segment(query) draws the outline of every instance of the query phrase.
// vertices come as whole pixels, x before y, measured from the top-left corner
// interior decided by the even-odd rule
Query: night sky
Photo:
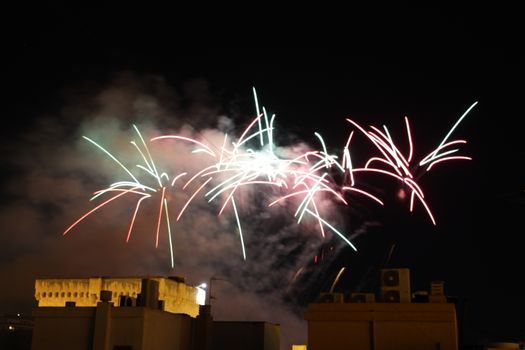
[[[122,230],[127,228],[126,220],[117,220],[101,231],[99,221],[64,239],[60,234],[89,205],[88,196],[104,179],[82,173],[91,166],[91,174],[97,174],[97,155],[80,164],[85,151],[80,140],[81,133],[103,123],[113,110],[122,134],[134,122],[153,121],[156,128],[175,130],[186,124],[199,128],[216,128],[217,116],[227,116],[238,132],[255,115],[251,89],[256,86],[261,102],[274,114],[284,142],[315,143],[314,131],[323,134],[331,151],[339,150],[351,129],[344,119],[350,117],[365,125],[388,125],[404,146],[404,115],[410,117],[416,150],[421,157],[436,147],[456,120],[476,100],[478,104],[453,135],[468,140],[461,153],[473,157],[473,161],[457,161],[439,166],[420,180],[438,223],[434,228],[421,206],[409,214],[408,203],[396,199],[399,184],[372,176],[365,185],[383,192],[387,206],[381,208],[359,197],[352,208],[343,212],[348,232],[361,232],[355,239],[359,253],[332,242],[321,249],[337,248],[323,263],[322,271],[303,276],[294,292],[285,295],[285,304],[297,300],[298,309],[330,286],[339,268],[348,267],[335,289],[340,292],[365,291],[377,287],[378,271],[383,266],[412,268],[413,289],[427,289],[431,280],[445,280],[445,292],[462,300],[465,342],[525,339],[524,261],[522,240],[525,191],[522,91],[523,74],[522,25],[514,9],[402,9],[362,14],[356,11],[332,9],[306,15],[278,13],[260,21],[237,18],[207,18],[197,11],[130,8],[67,9],[49,6],[31,11],[12,9],[12,25],[4,31],[2,80],[4,87],[0,217],[0,312],[30,311],[33,280],[37,277],[113,274],[171,274],[165,252],[153,249],[151,235],[141,241],[147,248],[135,244],[125,248]],[[200,271],[198,261],[175,271],[195,283],[244,263],[234,256],[232,265],[215,272],[210,262]],[[157,107],[136,113],[136,96],[152,96]],[[363,139],[355,153],[369,156]],[[244,274],[250,274],[248,265],[238,268]],[[247,301],[251,288],[241,288]],[[217,309],[227,300],[217,297]],[[266,287],[257,286],[254,292],[263,293]],[[265,279],[263,267],[255,275]],[[291,260],[298,252],[289,250]],[[271,322],[271,312],[263,315]]]

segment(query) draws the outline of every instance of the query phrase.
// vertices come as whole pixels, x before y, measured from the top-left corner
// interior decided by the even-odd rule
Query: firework
[[[141,176],[136,176],[115,156],[100,144],[86,136],[82,137],[101,151],[112,160],[127,173],[129,179],[113,183],[106,188],[96,191],[90,200],[93,201],[103,198],[109,195],[111,197],[84,214],[64,231],[63,235],[67,234],[81,222],[89,216],[104,207],[111,202],[124,196],[137,196],[136,206],[130,221],[130,225],[127,233],[126,242],[130,239],[138,212],[142,203],[146,199],[151,199],[156,194],[160,193],[159,208],[157,219],[155,244],[158,248],[161,223],[164,216],[166,221],[170,250],[171,264],[173,268],[174,264],[173,247],[169,210],[166,192],[167,188],[174,185],[176,180],[186,173],[177,174],[171,181],[169,176],[165,172],[159,173],[147,145],[138,128],[133,124],[134,131],[140,140],[139,144],[134,140],[130,141],[142,163],[135,166],[140,170]],[[145,183],[154,182],[149,186]]]
[[[436,221],[425,199],[424,193],[420,186],[416,181],[419,178],[425,173],[431,170],[434,165],[442,162],[454,160],[471,160],[471,157],[466,156],[450,155],[458,152],[458,149],[450,149],[450,147],[466,143],[466,140],[456,140],[447,142],[452,133],[477,103],[476,101],[467,109],[450,130],[438,146],[421,160],[414,163],[413,159],[414,149],[409,120],[405,116],[405,122],[408,147],[408,151],[404,153],[396,145],[387,127],[383,124],[383,131],[374,126],[370,126],[368,131],[356,122],[348,118],[347,121],[357,128],[362,134],[366,136],[380,153],[382,155],[369,158],[364,167],[352,169],[352,173],[372,172],[382,174],[396,179],[409,187],[411,193],[410,198],[410,211],[413,211],[414,203],[416,197],[423,206],[433,224],[436,225]],[[343,185],[344,190],[349,188]],[[418,176],[414,175],[419,172]]]
[[[188,187],[193,181],[201,181],[202,185],[193,193],[180,212],[177,218],[178,221],[193,198],[202,191],[208,202],[220,200],[219,216],[230,206],[236,221],[244,260],[246,253],[240,216],[236,203],[236,197],[244,187],[265,186],[272,188],[277,198],[269,203],[269,207],[281,202],[295,199],[299,202],[294,215],[299,224],[307,214],[317,221],[322,236],[325,237],[325,229],[331,230],[353,248],[355,248],[345,235],[323,218],[317,198],[327,195],[346,205],[347,203],[337,185],[331,179],[329,172],[333,165],[343,172],[349,168],[349,151],[345,149],[344,164],[339,164],[336,156],[328,153],[323,138],[317,133],[315,134],[321,142],[322,150],[308,150],[291,157],[284,157],[278,153],[279,147],[274,143],[275,115],[269,116],[264,107],[260,110],[256,92],[253,89],[257,115],[244,130],[239,138],[233,140],[225,133],[221,149],[215,152],[213,147],[201,141],[179,135],[165,135],[152,138],[152,142],[162,140],[172,140],[189,143],[195,146],[194,153],[205,153],[213,160],[212,164],[195,173],[184,185],[183,189]],[[353,190],[375,197],[363,191],[352,188]],[[204,192],[206,186],[212,187]]]
[[[243,258],[247,258],[240,213],[236,199],[243,189],[258,186],[266,186],[272,188],[275,199],[268,203],[269,207],[281,202],[295,200],[298,204],[294,215],[299,224],[307,214],[317,221],[321,235],[324,237],[326,228],[339,236],[354,249],[356,249],[343,233],[323,217],[318,198],[329,196],[346,205],[347,203],[337,185],[332,181],[329,172],[333,166],[343,172],[348,171],[350,162],[349,151],[345,148],[343,164],[337,163],[337,156],[328,153],[325,143],[320,134],[316,133],[323,150],[308,150],[290,157],[279,156],[273,135],[275,115],[269,117],[264,106],[261,114],[255,90],[254,92],[257,115],[244,130],[239,138],[232,139],[225,133],[222,146],[218,151],[214,146],[190,137],[179,135],[164,135],[151,138],[150,142],[165,140],[171,140],[193,146],[193,153],[202,153],[209,157],[208,165],[192,174],[182,171],[172,176],[158,170],[147,144],[135,124],[134,130],[140,142],[131,141],[140,162],[135,169],[140,175],[136,175],[113,154],[100,144],[87,136],[82,137],[117,164],[127,174],[128,179],[116,182],[94,193],[92,201],[105,199],[74,222],[63,234],[66,235],[87,217],[103,208],[110,203],[125,196],[135,196],[137,199],[125,241],[129,241],[135,222],[143,201],[158,198],[158,214],[156,219],[155,244],[158,248],[162,220],[165,219],[170,246],[171,264],[174,265],[173,246],[168,198],[168,193],[178,180],[188,175],[188,179],[183,183],[182,190],[187,192],[188,198],[178,210],[176,221],[179,221],[194,199],[199,195],[209,202],[220,201],[218,215],[222,215],[226,208],[231,208],[237,227]],[[373,198],[373,196],[355,188],[350,189],[364,193]],[[192,183],[197,183],[189,193]]]
[[[339,271],[334,280],[329,290],[330,293],[333,292],[333,291],[341,276],[344,272],[346,268],[347,267],[342,267]]]
[[[140,162],[133,172],[103,146],[89,137],[83,138],[107,156],[127,174],[127,178],[95,192],[91,201],[103,201],[84,214],[65,231],[64,236],[86,218],[112,202],[125,196],[136,198],[136,202],[127,233],[126,242],[130,239],[136,219],[144,200],[159,200],[155,229],[155,244],[158,248],[162,220],[165,220],[170,247],[171,265],[174,265],[173,244],[170,217],[169,193],[178,180],[182,181],[181,191],[187,195],[187,199],[177,210],[176,222],[191,208],[192,201],[198,197],[210,203],[218,203],[218,216],[227,211],[232,213],[236,223],[243,259],[247,256],[242,225],[242,205],[239,197],[241,193],[253,194],[261,185],[269,189],[265,191],[267,203],[263,203],[267,208],[283,202],[295,206],[294,217],[299,225],[307,215],[318,224],[320,235],[324,238],[327,230],[338,236],[353,249],[358,250],[341,230],[337,229],[323,214],[323,201],[328,199],[332,202],[349,205],[344,194],[351,191],[383,205],[383,201],[372,193],[356,187],[355,177],[362,174],[373,173],[382,174],[400,181],[410,189],[410,212],[416,199],[425,209],[432,223],[436,223],[418,180],[421,175],[429,171],[437,164],[447,161],[472,158],[455,154],[458,150],[451,147],[466,143],[465,140],[448,140],[454,130],[476,104],[471,105],[454,125],[436,148],[418,162],[414,161],[414,147],[409,120],[405,117],[408,150],[404,152],[397,146],[386,125],[382,129],[372,126],[366,129],[351,119],[346,120],[368,139],[379,153],[369,158],[362,167],[353,167],[350,146],[355,130],[351,131],[344,147],[340,158],[328,151],[325,141],[319,133],[313,133],[319,142],[319,149],[286,152],[274,142],[275,115],[269,116],[265,108],[260,109],[255,89],[253,89],[256,115],[237,138],[224,134],[222,146],[218,147],[192,137],[180,135],[163,135],[151,138],[149,142],[172,141],[191,146],[193,153],[204,154],[207,158],[207,164],[198,170],[181,169],[174,174],[159,172],[147,144],[137,127],[133,125],[138,142],[134,140],[130,142]],[[343,179],[341,183],[336,183],[334,174]]]

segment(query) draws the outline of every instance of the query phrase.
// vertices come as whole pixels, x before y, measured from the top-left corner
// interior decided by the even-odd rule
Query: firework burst
[[[185,173],[178,174],[171,180],[166,172],[159,172],[148,147],[138,128],[134,124],[133,126],[136,135],[140,141],[133,140],[129,142],[135,150],[138,157],[143,163],[135,165],[140,175],[135,176],[131,170],[127,167],[115,156],[100,144],[87,136],[82,137],[101,151],[109,158],[115,162],[129,177],[127,180],[120,181],[113,183],[107,187],[97,191],[92,196],[91,201],[101,200],[104,198],[109,197],[83,215],[78,219],[64,231],[63,235],[67,234],[81,222],[89,216],[96,212],[115,200],[127,196],[133,196],[137,198],[136,205],[130,223],[126,238],[126,243],[130,239],[138,212],[144,200],[158,197],[153,195],[160,194],[156,227],[155,244],[158,248],[161,224],[163,217],[166,221],[170,249],[171,265],[174,267],[173,246],[168,201],[167,190],[175,184],[175,181]]]
[[[172,174],[159,171],[147,143],[137,127],[133,125],[135,137],[130,143],[139,162],[132,171],[102,145],[87,136],[82,137],[107,156],[127,174],[127,178],[95,192],[90,200],[101,202],[74,222],[63,234],[66,235],[81,222],[110,203],[122,197],[132,197],[136,199],[126,238],[129,242],[142,203],[147,200],[158,200],[155,227],[155,244],[158,248],[162,220],[165,220],[170,248],[171,263],[174,267],[173,241],[169,211],[176,210],[176,222],[191,208],[191,203],[197,198],[218,204],[218,216],[226,211],[232,213],[237,227],[243,258],[247,256],[241,218],[240,194],[246,193],[248,198],[259,201],[259,196],[252,196],[256,192],[265,194],[264,206],[271,207],[279,203],[294,206],[294,217],[299,225],[307,216],[314,220],[322,237],[329,231],[338,236],[348,245],[357,250],[345,234],[326,218],[323,208],[325,201],[346,205],[345,192],[357,193],[383,205],[383,201],[373,194],[355,186],[355,177],[362,174],[373,173],[384,175],[399,181],[410,189],[410,212],[416,200],[424,207],[434,226],[436,221],[425,199],[424,193],[417,181],[421,175],[428,172],[437,164],[453,160],[471,160],[468,156],[457,155],[458,149],[453,147],[467,142],[463,140],[448,140],[454,130],[476,104],[471,105],[450,130],[438,146],[419,161],[414,161],[414,147],[409,120],[405,117],[408,150],[404,152],[397,146],[387,127],[379,128],[370,125],[368,130],[351,119],[346,119],[361,134],[365,136],[379,153],[369,158],[363,167],[354,167],[350,154],[350,146],[354,131],[350,133],[340,157],[329,152],[322,136],[318,132],[314,133],[319,143],[319,149],[290,150],[279,146],[274,142],[275,115],[269,115],[264,107],[260,108],[256,92],[254,88],[256,116],[237,138],[224,133],[221,146],[211,144],[207,141],[178,134],[164,135],[151,138],[149,142],[171,142],[181,143],[192,148],[191,153],[206,155],[206,165],[194,170],[188,163]],[[171,204],[169,200],[177,180],[187,198],[181,205]],[[341,183],[336,183],[334,174],[343,179]]]
[[[458,155],[452,155],[460,150],[456,148],[452,149],[449,148],[462,144],[467,144],[466,140],[458,140],[448,141],[451,134],[477,103],[476,101],[468,108],[449,131],[445,137],[436,148],[418,162],[413,159],[414,151],[413,138],[411,132],[409,120],[405,116],[405,123],[408,147],[408,151],[403,153],[395,143],[387,127],[384,124],[382,130],[374,126],[369,126],[369,130],[367,130],[356,122],[351,119],[346,120],[367,137],[380,153],[380,155],[369,158],[363,168],[352,168],[352,174],[361,173],[377,173],[392,177],[398,180],[407,186],[410,190],[410,211],[413,211],[415,197],[422,204],[433,224],[436,225],[436,221],[427,202],[426,202],[424,193],[417,181],[422,175],[430,171],[435,164],[453,160],[471,160],[471,157]],[[343,185],[343,189],[348,188]]]

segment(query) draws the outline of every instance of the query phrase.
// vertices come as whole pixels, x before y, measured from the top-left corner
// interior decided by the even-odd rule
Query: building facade
[[[64,307],[68,301],[78,307],[95,307],[100,300],[101,290],[112,291],[111,303],[117,307],[127,303],[129,307],[135,303],[141,291],[143,279],[138,277],[128,278],[100,278],[72,279],[37,279],[35,283],[35,298],[38,302],[38,307]],[[199,305],[196,300],[201,289],[187,285],[181,277],[149,277],[148,280],[158,281],[158,298],[162,310],[172,313],[180,313],[195,317],[199,314]]]
[[[448,303],[444,291],[444,281],[431,281],[430,295],[427,291],[417,291],[411,294],[410,271],[405,268],[389,268],[381,270],[381,285],[379,302],[375,302],[375,296],[371,293],[352,293],[349,302],[345,302],[343,294],[337,293],[324,293],[317,303],[308,305],[305,317],[308,323],[308,350],[439,350],[458,350],[457,316],[454,303]]]
[[[36,280],[35,293],[39,306],[33,310],[34,322],[32,350],[55,350],[59,349],[78,350],[228,350],[242,349],[279,350],[280,346],[279,325],[270,324],[265,322],[213,322],[210,305],[199,305],[198,300],[202,299],[198,288],[186,285],[180,279],[153,277],[155,278],[100,278],[65,280]]]
[[[456,317],[454,304],[447,303],[322,303],[309,305],[305,317],[308,322],[308,350],[315,350],[418,350],[458,350]]]

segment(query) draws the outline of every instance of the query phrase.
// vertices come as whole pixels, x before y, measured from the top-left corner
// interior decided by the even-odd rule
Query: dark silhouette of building
[[[263,322],[215,321],[213,327],[213,349],[244,350],[248,349],[253,350],[279,349],[280,343],[280,332],[279,325]]]

